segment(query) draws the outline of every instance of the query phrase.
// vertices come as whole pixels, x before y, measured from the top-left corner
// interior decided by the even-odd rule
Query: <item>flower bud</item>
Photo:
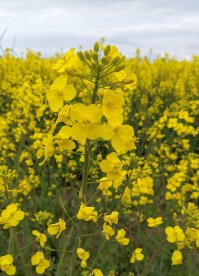
[[[110,45],[107,45],[104,50],[104,54],[105,56],[109,54],[107,53],[109,53],[111,48],[110,49]]]
[[[106,57],[102,57],[101,62],[103,63],[101,64],[107,65],[109,63],[109,59]]]
[[[118,57],[113,58],[112,63],[112,64],[116,65],[120,59],[120,57],[116,56]]]
[[[115,71],[118,72],[125,68],[125,65],[120,65],[116,67]]]
[[[89,51],[86,50],[84,54],[85,54],[86,58],[89,60],[91,60],[91,56],[89,52]]]
[[[80,60],[84,62],[85,61],[85,57],[82,51],[78,51],[80,52],[77,52],[77,54]]]
[[[92,57],[97,63],[98,59],[98,55],[95,51],[92,55]]]
[[[99,51],[99,43],[97,42],[95,42],[94,47],[94,51],[97,52]]]

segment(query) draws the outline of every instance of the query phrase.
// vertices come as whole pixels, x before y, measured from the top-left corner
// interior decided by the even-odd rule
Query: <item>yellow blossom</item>
[[[105,213],[104,217],[104,221],[108,222],[110,225],[115,224],[119,223],[118,222],[118,218],[119,214],[117,211],[113,211],[110,215],[106,215]]]
[[[109,240],[110,238],[111,235],[112,237],[115,233],[115,232],[111,226],[106,224],[105,222],[103,225],[103,229],[102,234],[105,235],[106,240]]]
[[[13,264],[13,259],[12,255],[8,254],[7,255],[1,256],[0,259],[0,270],[4,272],[8,275],[14,275],[16,272],[16,268]]]
[[[8,205],[2,212],[0,218],[0,224],[4,224],[3,229],[5,229],[18,225],[19,221],[23,220],[24,218],[24,212],[20,210],[18,210],[18,204],[16,203],[15,203]]]
[[[102,110],[103,114],[107,119],[111,126],[112,125],[119,124],[119,125],[122,123],[123,119],[122,113],[123,113],[124,98],[121,94],[111,90],[107,90],[103,98],[102,105]]]
[[[51,224],[49,225],[47,230],[50,235],[56,235],[56,237],[57,239],[60,235],[62,231],[66,229],[66,222],[64,220],[59,218],[59,222],[55,223],[56,224]]]
[[[185,240],[185,236],[183,231],[179,226],[169,227],[171,226],[167,227],[166,226],[165,232],[167,235],[167,239],[170,243],[181,242]]]
[[[49,260],[45,259],[43,252],[39,251],[37,252],[36,253],[36,254],[31,257],[31,262],[33,266],[36,266],[36,272],[39,274],[43,274],[45,271],[50,265],[50,264]]]
[[[62,75],[58,77],[50,87],[47,93],[47,97],[50,107],[53,112],[57,112],[62,106],[63,108],[64,101],[70,101],[74,98],[76,94],[76,90],[74,86],[71,84],[67,84],[68,77],[66,75]]]
[[[131,263],[135,263],[137,259],[137,261],[142,261],[144,258],[144,254],[142,253],[142,249],[140,248],[136,248],[132,253],[131,260],[130,261]]]
[[[127,232],[123,229],[121,229],[117,231],[117,236],[115,238],[121,245],[125,245],[125,246],[129,244],[130,241],[129,238],[127,238],[125,237],[126,233]]]
[[[82,248],[77,248],[77,254],[78,256],[81,260],[81,267],[85,268],[87,265],[87,263],[86,262],[89,257],[90,257],[90,253],[86,251]]]
[[[41,247],[44,247],[47,240],[47,238],[45,234],[38,232],[40,231],[34,230],[33,229],[32,233],[35,237],[36,235],[36,241],[39,242]]]
[[[88,221],[93,220],[93,222],[97,222],[98,218],[98,213],[99,212],[95,211],[95,207],[89,207],[87,206],[83,203],[81,203],[81,205],[77,215],[77,217],[80,221],[82,218],[83,220]]]
[[[172,255],[172,265],[178,265],[183,263],[183,258],[182,254],[179,250],[175,250]]]
[[[156,227],[156,228],[161,224],[163,223],[162,218],[162,217],[153,218],[151,217],[147,219],[148,226],[151,227]]]
[[[103,276],[104,275],[100,269],[95,269],[92,271],[92,275],[95,276]]]

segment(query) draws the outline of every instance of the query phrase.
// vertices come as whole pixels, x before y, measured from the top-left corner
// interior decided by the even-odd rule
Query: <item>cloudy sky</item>
[[[79,48],[80,44],[85,49],[92,47],[93,43],[101,37],[105,37],[107,43],[116,45],[120,51],[128,56],[135,56],[135,49],[140,48],[143,55],[148,55],[150,49],[153,49],[153,56],[167,52],[172,56],[180,59],[189,58],[194,54],[199,54],[199,0],[0,0],[0,38],[6,28],[8,28],[0,43],[3,48],[7,47],[11,48],[15,39],[16,39],[14,50],[18,55],[27,48],[42,52],[46,56],[52,55],[56,52],[62,50],[63,52],[73,47]]]

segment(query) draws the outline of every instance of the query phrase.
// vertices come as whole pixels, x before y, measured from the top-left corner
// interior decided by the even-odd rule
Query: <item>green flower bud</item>
[[[97,42],[95,42],[94,47],[94,51],[97,52],[99,51],[99,43]]]
[[[98,55],[95,51],[92,55],[92,57],[97,63],[98,59]]]
[[[91,56],[89,52],[89,51],[86,50],[84,53],[87,59],[90,60],[91,60]]]
[[[120,59],[120,57],[116,56],[118,57],[113,58],[112,63],[112,64],[116,65]]]
[[[105,56],[109,54],[107,53],[109,53],[111,48],[110,49],[110,45],[107,45],[104,50],[104,54]]]
[[[101,62],[103,63],[101,64],[107,65],[109,63],[109,59],[106,57],[102,57]]]
[[[120,64],[122,65],[117,66],[115,69],[116,72],[118,72],[125,68],[127,66]]]
[[[84,62],[85,61],[85,57],[83,52],[82,51],[78,51],[80,52],[77,52],[77,54],[80,60]]]

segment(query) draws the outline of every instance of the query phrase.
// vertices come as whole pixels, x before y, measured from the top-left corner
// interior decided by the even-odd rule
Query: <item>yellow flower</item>
[[[170,243],[181,242],[185,240],[185,236],[183,230],[178,226],[173,227],[175,228],[168,226],[170,227],[166,227],[165,232],[167,235],[167,239]]]
[[[50,87],[47,93],[47,97],[50,107],[53,112],[57,112],[62,106],[63,108],[64,101],[70,101],[74,98],[76,94],[76,90],[74,86],[71,84],[67,84],[68,77],[66,75],[62,75],[58,77]]]
[[[95,269],[92,271],[92,275],[95,276],[103,276],[104,275],[101,271],[100,269]]]
[[[119,223],[118,222],[118,218],[119,214],[117,211],[113,211],[110,215],[106,215],[105,213],[104,217],[104,221],[108,222],[110,225],[115,224]]]
[[[36,241],[39,242],[41,247],[44,247],[47,240],[47,238],[45,234],[38,232],[40,231],[34,230],[33,229],[32,233],[35,237],[36,235]]]
[[[111,235],[112,237],[115,233],[115,232],[111,226],[110,226],[105,223],[103,225],[103,229],[102,234],[105,235],[106,240],[109,240],[110,238]]]
[[[49,260],[45,259],[43,252],[39,251],[36,254],[31,257],[31,262],[33,266],[36,266],[36,272],[39,274],[43,274],[45,271],[50,265],[50,264]]]
[[[128,245],[130,241],[129,238],[125,238],[126,232],[124,229],[120,229],[119,231],[118,229],[117,236],[114,238],[122,245]]]
[[[172,265],[178,265],[183,263],[182,260],[183,262],[183,257],[181,252],[179,250],[175,250],[172,255]]]
[[[16,272],[16,268],[13,264],[13,259],[12,255],[8,254],[7,255],[1,256],[0,259],[0,270],[4,272],[8,275],[14,275]]]
[[[113,131],[113,135],[111,140],[111,144],[118,154],[123,154],[132,149],[133,147],[134,149],[134,144],[136,140],[136,138],[134,135],[134,130],[132,126],[128,125],[123,125],[119,126],[116,126]]]
[[[162,218],[163,217],[158,217],[154,219],[154,218],[151,217],[147,219],[148,225],[148,227],[156,227],[156,228],[161,224],[163,223]]]
[[[90,253],[86,251],[82,248],[77,248],[77,254],[78,256],[81,260],[81,267],[85,268],[87,265],[87,263],[86,262],[89,257],[90,257]]]
[[[137,259],[137,261],[142,261],[144,258],[144,254],[142,253],[142,249],[140,248],[136,248],[132,253],[131,260],[130,261],[131,263],[135,263]]]
[[[123,116],[122,115],[123,111],[124,99],[123,95],[119,93],[117,93],[111,90],[107,90],[107,91],[103,98],[102,105],[102,110],[103,114],[107,119],[111,126],[112,125],[121,125],[123,120]]]
[[[62,152],[64,150],[70,150],[68,151],[75,149],[76,145],[74,142],[68,139],[71,135],[72,131],[71,127],[67,126],[63,126],[60,130],[57,135],[58,139],[56,141],[58,144]]]
[[[59,222],[54,224],[49,225],[47,230],[50,235],[56,235],[56,237],[57,239],[60,235],[62,231],[66,229],[66,222],[62,219],[59,218]]]
[[[88,221],[93,220],[93,222],[97,222],[98,218],[98,213],[99,212],[95,211],[95,207],[88,207],[83,203],[82,202],[78,213],[77,216],[78,219],[80,220],[84,219],[82,220]]]
[[[93,140],[94,140],[100,137],[100,130],[99,123],[101,119],[102,115],[101,109],[100,105],[91,104],[87,106],[83,104],[79,103],[72,106],[71,111],[71,119],[76,122],[72,127],[72,136],[73,138],[81,143],[85,143],[85,142],[87,138]]]
[[[4,224],[3,229],[8,229],[6,228],[12,227],[18,225],[19,221],[23,220],[24,218],[24,212],[20,210],[18,210],[18,204],[13,204],[15,203],[8,205],[5,210],[2,211],[0,218],[0,224]]]
[[[102,171],[106,173],[107,173],[107,178],[110,180],[115,180],[119,179],[123,176],[122,169],[123,165],[119,158],[118,157],[117,153],[113,152],[112,153],[107,155],[105,160],[102,160],[99,165]]]

